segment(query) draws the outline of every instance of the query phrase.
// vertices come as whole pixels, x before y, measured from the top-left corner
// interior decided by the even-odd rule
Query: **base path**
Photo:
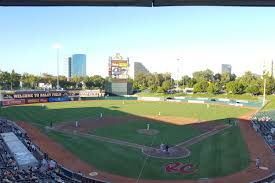
[[[220,126],[216,126],[214,129],[202,134],[191,139],[183,142],[176,145],[176,147],[187,147],[194,144],[199,142],[203,140],[220,132],[226,129],[232,127],[229,125],[218,125]]]
[[[268,146],[266,145],[261,136],[256,133],[254,129],[250,126],[250,122],[248,119],[256,112],[254,111],[242,117],[238,123],[242,134],[246,142],[250,157],[251,161],[249,167],[241,171],[231,175],[222,177],[205,180],[181,180],[177,181],[163,180],[140,180],[139,183],[183,183],[181,182],[190,183],[201,182],[222,183],[226,183],[230,182],[235,183],[244,183],[259,179],[264,177],[270,174],[275,171],[275,157],[272,153]],[[25,122],[19,121],[18,120],[18,124],[24,128],[33,141],[35,143],[45,152],[49,154],[49,156],[67,168],[76,171],[80,171],[87,175],[91,172],[94,171],[98,172],[98,174],[95,178],[104,180],[109,181],[113,183],[136,183],[136,179],[115,175],[105,172],[98,170],[94,167],[81,160],[76,156],[67,150],[61,145],[55,142],[48,137],[36,128]],[[254,160],[258,155],[262,161],[262,165],[269,168],[268,170],[260,170],[255,168],[255,164]]]

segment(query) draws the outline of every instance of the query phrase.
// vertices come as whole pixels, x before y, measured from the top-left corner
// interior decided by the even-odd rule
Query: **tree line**
[[[57,77],[46,73],[44,73],[39,76],[27,73],[20,74],[15,72],[13,69],[12,72],[0,71],[0,90],[33,89],[42,89],[40,88],[39,87],[39,83],[43,83],[52,85],[54,89],[55,88],[57,83]],[[77,77],[73,77],[69,80],[64,76],[59,76],[59,82],[60,88],[69,89],[79,89],[83,88],[90,89],[104,89],[106,78],[104,78],[98,75],[94,75],[94,76]]]
[[[242,76],[238,77],[234,74],[226,73],[221,74],[219,73],[215,73],[207,68],[206,70],[201,71],[197,71],[192,74],[192,77],[185,75],[178,81],[173,80],[170,73],[166,73],[160,74],[161,73],[145,74],[138,74],[134,81],[134,89],[139,90],[149,90],[153,92],[165,93],[171,89],[175,88],[176,84],[178,84],[180,88],[193,88],[193,93],[202,93],[217,94],[221,93],[240,94],[248,93],[252,95],[258,95],[263,94],[264,83],[264,79],[266,79],[266,94],[271,94],[275,92],[275,81],[273,77],[268,75],[268,73],[262,76],[256,75],[249,71],[245,72]]]
[[[176,81],[172,78],[171,73],[159,73],[143,74],[141,73],[136,76],[134,80],[130,79],[127,81],[133,83],[133,89],[142,91],[146,90],[150,92],[164,93],[174,89],[177,85],[181,88],[193,88],[194,93],[208,93],[213,94],[226,93],[239,94],[248,93],[254,95],[258,95],[263,94],[264,83],[264,79],[266,79],[266,94],[271,94],[275,92],[275,79],[267,74],[262,76],[256,75],[249,71],[245,72],[242,76],[238,77],[234,74],[226,73],[221,74],[219,73],[215,73],[207,68],[206,70],[193,72],[192,77],[184,75],[180,80]],[[57,81],[57,77],[43,72],[40,76],[27,73],[19,74],[13,70],[10,72],[0,71],[0,90],[27,89],[41,89],[38,84],[41,83],[50,84],[55,88]],[[59,76],[59,84],[61,88],[68,89],[105,89],[105,83],[111,79],[109,78],[104,78],[98,75],[93,76],[77,77],[73,77],[69,80],[64,76]]]

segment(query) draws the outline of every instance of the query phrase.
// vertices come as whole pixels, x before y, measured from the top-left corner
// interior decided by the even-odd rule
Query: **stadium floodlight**
[[[181,61],[178,57],[177,62],[177,86],[176,90],[179,90],[179,82],[180,68],[180,61]]]
[[[59,54],[61,46],[61,45],[56,43],[56,44],[53,45],[53,48],[56,49],[57,53],[56,52],[57,56],[56,54],[57,69],[57,82],[56,89],[60,89],[59,82],[59,56],[60,52]]]

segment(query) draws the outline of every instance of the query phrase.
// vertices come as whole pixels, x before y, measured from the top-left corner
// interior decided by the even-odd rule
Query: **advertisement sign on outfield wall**
[[[105,91],[103,90],[97,89],[99,90],[83,90],[79,91],[79,96],[82,97],[101,97],[105,95]]]
[[[38,99],[26,99],[26,104],[37,103],[43,103],[48,102],[48,99],[46,98],[42,98]]]
[[[4,106],[8,106],[17,105],[25,104],[25,99],[19,99],[15,100],[13,99],[11,100],[6,100],[2,101],[2,105]]]
[[[51,102],[59,102],[68,101],[71,99],[68,97],[52,97],[48,98],[48,101]]]

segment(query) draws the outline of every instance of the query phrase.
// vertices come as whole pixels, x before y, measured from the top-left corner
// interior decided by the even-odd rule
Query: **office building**
[[[72,56],[70,60],[72,61],[67,60],[72,64],[69,64],[70,70],[69,74],[70,72],[71,77],[78,76],[76,77],[81,77],[86,76],[86,55],[84,54],[76,54],[72,55]]]
[[[222,74],[227,73],[231,74],[232,66],[229,64],[222,64],[222,73],[221,71]]]
[[[134,79],[135,79],[137,75],[141,73],[145,75],[150,74],[149,70],[140,62],[134,62]]]
[[[69,81],[71,78],[71,57],[66,57],[64,63],[64,74],[67,78]]]

